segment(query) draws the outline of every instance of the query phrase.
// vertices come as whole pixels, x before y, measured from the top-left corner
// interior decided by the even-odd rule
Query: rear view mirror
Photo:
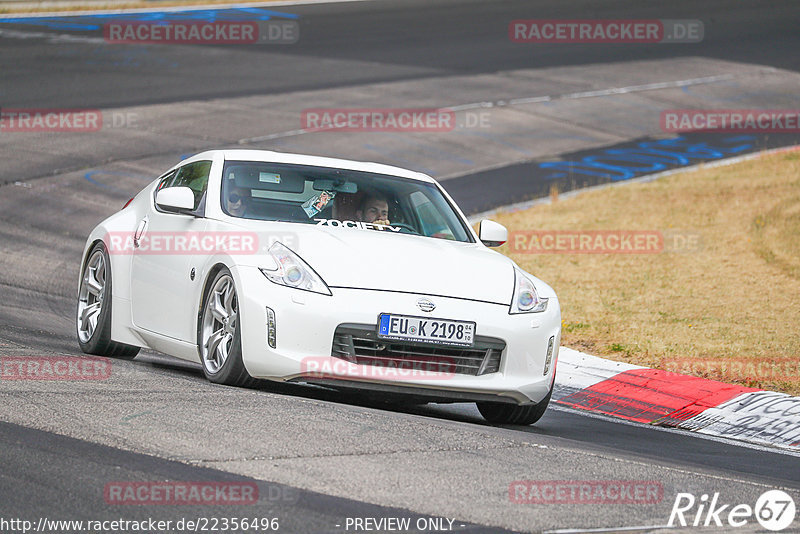
[[[161,190],[157,192],[155,201],[157,206],[164,210],[171,211],[190,212],[194,210],[195,197],[193,191],[188,187],[169,187]]]
[[[355,194],[358,190],[357,183],[345,181],[336,181],[328,179],[314,179],[313,189],[321,191],[334,191],[340,193]]]
[[[508,237],[508,231],[503,225],[488,219],[480,220],[479,229],[479,238],[483,244],[489,247],[499,247],[507,241]]]

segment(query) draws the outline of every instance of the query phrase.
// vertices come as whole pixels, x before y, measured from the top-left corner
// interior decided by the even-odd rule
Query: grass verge
[[[600,189],[517,212],[499,213],[492,218],[508,227],[513,237],[499,250],[556,288],[562,307],[564,345],[615,360],[800,395],[800,152],[795,151],[763,156],[728,166],[702,168],[650,182]],[[636,254],[604,253],[541,253],[540,243],[514,237],[514,231],[566,230],[593,235],[598,231],[658,231],[664,238],[661,252]]]

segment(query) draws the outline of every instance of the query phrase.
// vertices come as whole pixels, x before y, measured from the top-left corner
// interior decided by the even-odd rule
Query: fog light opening
[[[549,372],[552,361],[554,342],[555,336],[551,336],[549,339],[544,367],[543,375],[546,376]]]
[[[271,348],[276,348],[276,324],[275,313],[271,308],[267,307],[266,309],[267,313],[267,339],[268,343]]]

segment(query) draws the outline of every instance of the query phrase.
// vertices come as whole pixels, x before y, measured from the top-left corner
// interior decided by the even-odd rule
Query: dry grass
[[[609,358],[657,368],[676,370],[676,362],[700,362],[693,374],[764,388],[800,394],[800,163],[800,152],[790,152],[765,156],[730,166],[700,169],[641,184],[631,184],[586,193],[523,211],[499,214],[494,218],[513,230],[659,230],[667,234],[698,233],[701,240],[699,250],[681,253],[666,251],[655,254],[526,254],[513,252],[508,244],[501,249],[524,268],[552,284],[559,295],[563,318],[563,345]],[[721,373],[720,361],[740,365]],[[766,361],[781,363],[780,367],[754,365]]]

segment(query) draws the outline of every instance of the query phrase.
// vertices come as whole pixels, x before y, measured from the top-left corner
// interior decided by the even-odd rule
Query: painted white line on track
[[[40,12],[4,14],[0,14],[0,18],[43,18],[77,16],[115,14],[158,13],[167,13],[218,9],[242,9],[258,7],[276,7],[302,5],[360,2],[366,2],[374,0],[280,0],[273,2],[232,3],[206,4],[187,6],[167,6],[159,8],[154,7],[144,8],[110,9]]]
[[[611,527],[603,528],[581,529],[569,529],[547,530],[543,531],[543,534],[572,534],[595,533],[618,532],[625,532],[644,531],[656,529],[671,529],[676,527],[665,525],[648,525],[646,526]]]
[[[78,42],[96,44],[107,44],[104,38],[98,37],[85,36],[74,34],[59,34],[43,32],[33,32],[4,29],[0,29],[0,38],[31,39],[39,38],[48,40],[53,43],[70,42]]]
[[[455,112],[476,109],[484,109],[504,107],[561,100],[570,100],[648,91],[671,88],[717,83],[734,79],[734,75],[730,74],[720,75],[687,79],[621,87],[615,87],[594,91],[551,96],[550,95],[518,98],[509,100],[485,101],[461,104],[453,106],[443,106],[436,109],[439,111],[451,111]],[[237,144],[246,144],[286,137],[297,136],[316,131],[308,129],[299,129],[242,139]],[[443,179],[451,178],[458,175],[451,175],[438,178]],[[501,167],[508,165],[508,162],[497,166]]]
[[[656,90],[667,88],[683,87],[701,84],[718,82],[733,79],[733,75],[728,74],[696,78],[671,82],[662,82],[624,87],[595,91],[579,92],[566,95],[560,98],[567,99],[591,98],[593,97]]]
[[[302,135],[306,133],[309,133],[314,130],[308,129],[299,129],[282,132],[279,132],[271,134],[244,139],[237,141],[237,144],[247,144],[255,142],[259,142],[276,139],[282,138]]]

